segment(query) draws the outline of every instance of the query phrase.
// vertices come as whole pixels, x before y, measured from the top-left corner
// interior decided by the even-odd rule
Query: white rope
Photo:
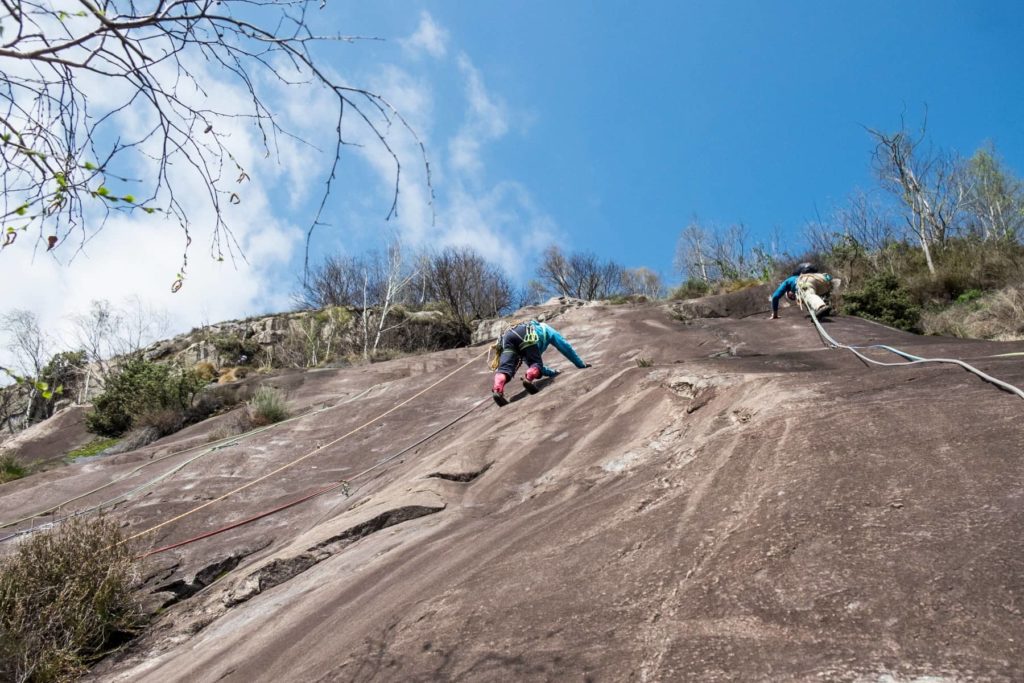
[[[942,358],[925,358],[913,355],[890,346],[879,344],[864,346],[855,346],[840,343],[825,331],[812,308],[808,307],[813,322],[820,336],[833,348],[840,348],[849,350],[865,362],[883,366],[901,366],[925,363],[948,363],[958,365],[987,381],[1024,399],[1024,390],[1013,385],[993,377],[978,369],[958,359]],[[867,357],[857,349],[869,349],[871,348],[880,348],[908,359],[907,361],[890,363],[880,361]]]

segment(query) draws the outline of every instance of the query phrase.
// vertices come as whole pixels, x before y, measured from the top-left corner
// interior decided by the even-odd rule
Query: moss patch
[[[67,455],[68,459],[73,461],[79,458],[92,456],[97,454],[116,444],[120,440],[117,438],[108,438],[106,439],[97,439],[82,447],[70,451]]]

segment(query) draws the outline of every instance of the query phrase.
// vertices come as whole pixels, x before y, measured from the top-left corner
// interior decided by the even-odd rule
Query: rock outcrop
[[[952,365],[867,366],[850,353],[825,347],[810,322],[790,306],[773,322],[758,313],[768,296],[738,293],[730,299],[699,303],[550,307],[559,328],[594,368],[575,371],[551,348],[547,364],[566,370],[535,395],[515,394],[503,409],[491,403],[482,347],[462,348],[350,368],[331,368],[288,375],[290,398],[299,418],[207,450],[216,419],[132,452],[0,485],[1,524],[87,492],[67,512],[122,496],[115,513],[133,534],[175,519],[138,540],[140,552],[193,540],[145,559],[146,589],[160,611],[148,633],[95,668],[94,681],[767,680],[1009,681],[1024,679],[1024,556],[1020,544],[1024,482],[1024,401]],[[837,317],[825,324],[832,335],[849,343],[893,345],[924,357],[962,357],[1002,380],[1024,385],[1024,368],[1013,356],[1024,344],[916,337],[859,319]]]

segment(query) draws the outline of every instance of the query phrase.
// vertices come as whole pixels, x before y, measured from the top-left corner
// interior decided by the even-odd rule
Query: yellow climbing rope
[[[485,350],[451,372],[420,391],[397,404],[383,413],[329,442],[320,446],[268,473],[246,483],[218,497],[205,502],[178,515],[130,536],[122,540],[118,545],[132,541],[178,521],[246,489],[300,463],[326,448],[336,444],[380,420],[434,388],[478,360],[487,351]]]

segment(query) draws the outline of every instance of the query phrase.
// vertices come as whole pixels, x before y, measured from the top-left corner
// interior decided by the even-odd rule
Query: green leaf
[[[98,168],[97,167],[94,163],[87,161],[83,164],[83,167],[87,170],[95,170]]]
[[[64,173],[59,172],[55,174],[55,179],[57,183],[62,189],[67,187],[66,177]]]
[[[149,207],[144,207],[144,211],[148,214],[152,214],[155,213],[156,209]]]
[[[23,205],[17,208],[16,211],[17,215],[22,216],[26,214],[29,204],[23,204]]]
[[[109,191],[105,186],[101,186],[96,190],[96,194],[100,196],[106,197],[109,193]]]
[[[129,194],[122,197],[122,200],[126,202],[134,204],[135,200],[134,196]]]
[[[16,232],[15,228],[10,226],[6,228],[6,233],[11,234]]]

